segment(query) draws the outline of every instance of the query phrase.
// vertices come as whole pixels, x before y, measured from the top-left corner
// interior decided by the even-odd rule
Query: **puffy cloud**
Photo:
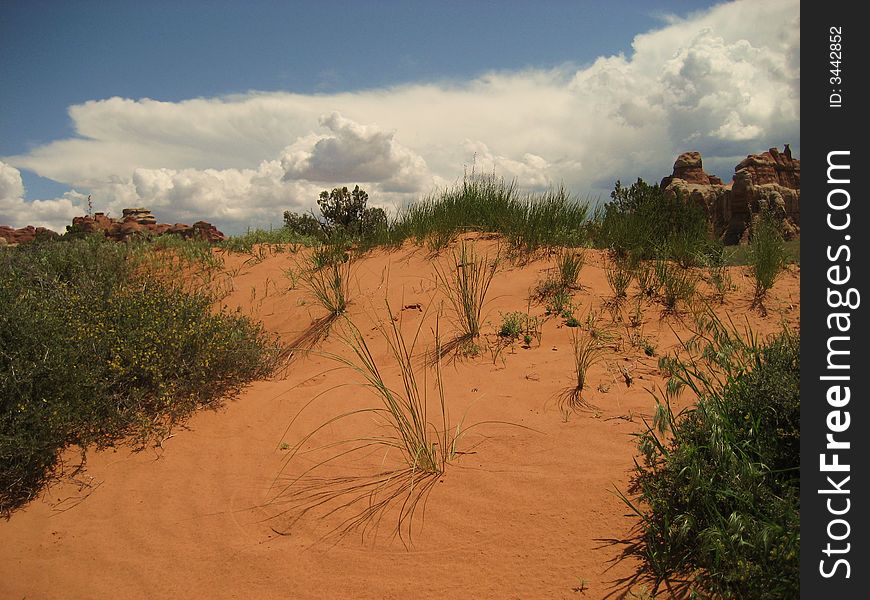
[[[477,171],[493,171],[533,188],[562,183],[577,193],[606,196],[615,179],[656,179],[668,173],[677,153],[698,149],[713,172],[726,178],[741,156],[788,142],[799,156],[799,103],[800,63],[799,2],[793,0],[727,3],[684,18],[671,17],[661,28],[635,36],[630,55],[605,56],[580,67],[488,73],[468,82],[417,83],[390,88],[333,94],[256,93],[172,102],[115,98],[87,102],[68,109],[78,137],[51,142],[21,156],[5,157],[5,162],[94,194],[95,205],[118,211],[125,206],[145,205],[164,221],[209,219],[231,233],[252,225],[279,224],[283,210],[313,207],[320,189],[359,183],[369,191],[372,201],[387,207],[414,199],[434,188],[456,181],[473,162]]]
[[[285,173],[283,179],[289,181],[298,179],[319,182],[354,181],[380,184],[383,191],[414,192],[419,190],[427,175],[427,168],[424,160],[418,155],[397,143],[393,133],[384,132],[375,126],[365,126],[345,118],[337,111],[321,117],[319,123],[330,130],[333,135],[301,140],[286,150],[281,160]]]
[[[19,169],[0,161],[0,224],[8,225],[16,228],[31,225],[38,227],[44,227],[61,232],[65,231],[65,225],[69,224],[73,217],[84,213],[87,200],[87,196],[72,190],[67,192],[60,198],[45,200],[24,201],[25,190]]]

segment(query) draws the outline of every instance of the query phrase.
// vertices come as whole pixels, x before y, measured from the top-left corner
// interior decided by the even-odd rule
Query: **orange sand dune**
[[[634,562],[613,563],[620,549],[601,540],[626,536],[634,522],[614,490],[627,490],[635,449],[633,437],[655,408],[647,388],[664,383],[655,359],[624,342],[591,369],[589,399],[600,411],[575,413],[565,422],[553,398],[572,381],[571,331],[555,318],[545,322],[541,346],[507,348],[496,360],[485,347],[478,357],[443,362],[445,393],[453,422],[501,421],[473,427],[459,442],[461,452],[415,512],[409,549],[393,534],[396,507],[385,513],[378,529],[337,540],[327,535],[349,515],[313,513],[292,524],[275,497],[273,483],[299,474],[318,459],[303,454],[286,464],[287,447],[335,415],[357,408],[378,405],[379,400],[354,382],[359,378],[322,354],[296,355],[281,377],[255,383],[220,410],[200,412],[158,448],[135,453],[125,448],[88,454],[86,470],[54,485],[0,527],[0,598],[531,598],[600,598],[625,591],[613,583],[634,573]],[[386,372],[395,375],[384,340],[373,327],[387,318],[383,300],[387,298],[409,336],[425,318],[418,350],[430,344],[442,296],[433,280],[433,259],[425,249],[408,245],[394,252],[376,251],[355,263],[351,289],[353,304],[350,313]],[[289,343],[324,312],[284,275],[302,256],[268,251],[260,263],[238,254],[227,258],[227,304],[257,318]],[[799,270],[792,266],[771,292],[766,318],[750,308],[752,281],[744,269],[730,271],[737,287],[716,310],[720,314],[748,320],[756,332],[766,333],[799,322]],[[519,267],[504,261],[490,289],[487,332],[495,334],[503,312],[526,310],[529,291],[553,263],[542,258]],[[610,294],[604,274],[604,254],[590,250],[575,302],[583,315],[590,307],[610,322],[602,303]],[[678,337],[687,337],[691,316],[660,318],[661,306],[646,304],[643,328],[660,355],[676,348]],[[327,476],[362,475],[395,463],[396,455],[377,450],[357,457],[343,457],[323,468]],[[317,434],[318,445],[383,433],[369,414],[334,423]],[[334,329],[318,350],[349,355]],[[455,332],[446,306],[439,326],[443,337]],[[494,256],[498,242],[480,237],[477,248]],[[619,370],[621,364],[634,376],[629,388]],[[287,428],[303,406],[317,396],[315,401]],[[543,307],[532,304],[531,313],[543,315]]]

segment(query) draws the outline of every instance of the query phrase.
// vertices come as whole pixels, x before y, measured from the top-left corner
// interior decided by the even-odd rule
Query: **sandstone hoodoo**
[[[781,230],[787,240],[800,236],[800,160],[793,157],[787,143],[782,152],[774,147],[763,153],[750,155],[737,165],[731,182],[725,185],[720,178],[708,174],[703,170],[702,158],[699,152],[687,152],[680,155],[675,162],[672,175],[662,179],[661,186],[669,195],[677,196],[699,204],[705,208],[715,230],[720,233],[726,243],[746,242],[755,217],[763,211],[769,211],[781,224]]]

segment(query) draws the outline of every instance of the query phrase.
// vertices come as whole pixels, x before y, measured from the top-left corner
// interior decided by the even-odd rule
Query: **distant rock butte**
[[[208,222],[198,221],[192,225],[177,223],[173,225],[159,224],[153,214],[146,208],[124,208],[121,219],[114,219],[99,211],[92,216],[74,217],[71,229],[86,233],[101,233],[107,238],[118,241],[126,241],[137,236],[154,237],[166,234],[177,235],[186,239],[200,239],[214,243],[225,239],[224,234]],[[51,237],[59,234],[45,228],[29,226],[19,229],[0,225],[0,245],[24,243],[32,241],[41,236]]]
[[[709,216],[712,227],[726,243],[747,242],[753,221],[761,211],[767,209],[780,221],[782,234],[788,239],[798,238],[800,231],[800,160],[793,158],[787,143],[781,153],[776,147],[759,154],[751,154],[736,166],[732,181],[725,185],[720,178],[705,173],[700,152],[687,152],[680,155],[675,161],[672,175],[662,178],[661,186],[670,197],[682,197],[703,206]]]

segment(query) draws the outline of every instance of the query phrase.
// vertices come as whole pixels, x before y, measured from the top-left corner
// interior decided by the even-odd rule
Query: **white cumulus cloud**
[[[469,81],[414,83],[395,87],[333,94],[254,93],[171,102],[114,98],[90,101],[69,108],[76,137],[54,141],[17,156],[2,157],[7,167],[28,170],[93,195],[95,207],[119,213],[122,207],[139,205],[151,208],[162,222],[208,219],[227,231],[280,223],[282,211],[313,208],[320,189],[360,183],[376,204],[390,208],[455,181],[469,168],[516,178],[520,186],[538,189],[561,183],[580,195],[605,196],[615,180],[639,177],[654,181],[669,173],[675,156],[686,150],[701,151],[709,171],[728,179],[734,166],[744,155],[788,142],[799,157],[800,10],[797,0],[739,0],[681,18],[671,17],[658,29],[636,35],[630,53],[603,57],[581,66],[487,73]],[[65,220],[78,205],[77,195],[36,203],[19,190],[20,181],[3,170],[0,174],[0,222],[30,222],[56,208],[55,221]]]

